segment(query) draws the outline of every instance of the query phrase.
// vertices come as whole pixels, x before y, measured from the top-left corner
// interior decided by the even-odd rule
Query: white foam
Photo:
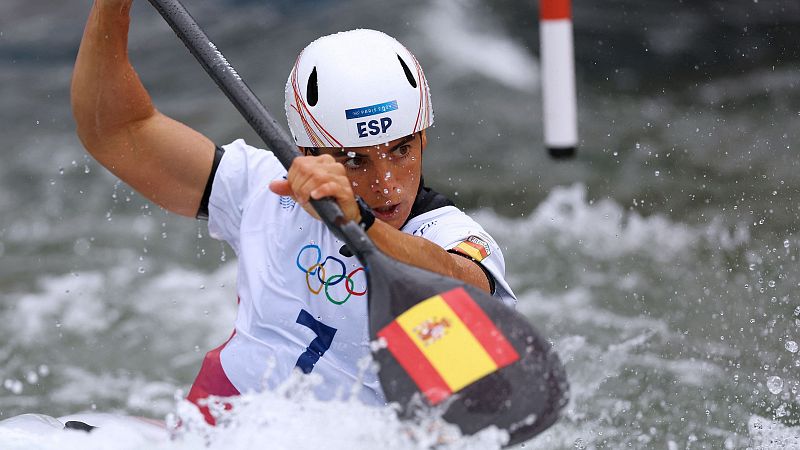
[[[778,422],[754,414],[748,421],[748,431],[751,441],[751,447],[763,450],[772,450],[795,449],[800,448],[800,427],[789,427]]]
[[[719,251],[740,250],[751,239],[746,230],[733,232],[716,221],[706,225],[688,225],[661,215],[644,216],[609,199],[589,202],[585,186],[556,187],[527,217],[511,219],[501,217],[485,209],[474,215],[497,240],[509,248],[505,253],[512,286],[525,286],[519,292],[518,310],[531,319],[533,325],[553,339],[555,348],[566,366],[570,389],[570,400],[560,421],[525,447],[538,449],[575,447],[587,448],[607,442],[612,445],[648,448],[663,440],[665,432],[657,415],[644,413],[647,406],[622,393],[634,389],[633,380],[652,380],[652,386],[641,388],[655,399],[661,399],[674,389],[684,392],[730,385],[730,371],[724,360],[737,360],[740,350],[730,341],[703,342],[687,336],[670,321],[674,316],[669,308],[684,306],[680,303],[658,306],[680,296],[676,289],[702,290],[705,283],[678,285],[672,282],[694,275],[708,248]],[[696,440],[712,446],[741,445],[743,438],[732,431],[712,426],[698,426],[692,421],[694,433],[681,434],[679,439]],[[676,408],[697,408],[687,405],[684,398]],[[642,429],[628,426],[634,419]],[[653,308],[642,314],[642,307]]]
[[[312,397],[314,378],[299,374],[273,391],[244,395],[228,400],[233,409],[215,408],[218,424],[215,428],[207,425],[195,406],[185,401],[178,402],[176,415],[168,418],[166,429],[158,433],[158,427],[146,425],[135,419],[91,414],[74,416],[98,428],[90,432],[60,431],[58,425],[38,420],[0,423],[0,447],[7,449],[27,448],[52,449],[132,449],[145,448],[178,450],[203,448],[225,450],[233,448],[239,450],[271,448],[325,448],[330,450],[359,448],[446,449],[455,450],[479,448],[484,449],[499,449],[507,438],[507,434],[491,428],[469,437],[463,437],[456,428],[432,416],[421,417],[414,422],[400,422],[392,408],[377,408],[366,406],[355,400],[341,399],[323,402]]]
[[[18,295],[11,293],[0,296],[15,308],[0,310],[0,317],[5,324],[0,331],[0,359],[6,363],[0,368],[0,379],[28,379],[25,375],[45,364],[48,369],[32,383],[24,384],[18,395],[0,396],[0,405],[5,413],[30,411],[26,405],[35,404],[35,397],[28,397],[39,383],[46,382],[46,391],[38,390],[37,395],[45,395],[46,400],[39,399],[58,412],[97,404],[104,409],[110,405],[151,414],[165,414],[173,408],[175,390],[185,390],[199,367],[203,354],[225,341],[232,329],[236,310],[235,263],[229,263],[210,274],[178,268],[163,270],[160,274],[143,276],[131,266],[110,267],[106,272],[84,272],[41,278],[36,291]]]
[[[420,16],[421,24],[419,28],[427,37],[427,43],[436,56],[447,64],[449,76],[455,78],[460,77],[467,73],[476,73],[511,88],[529,92],[536,90],[539,84],[539,69],[538,62],[529,52],[507,35],[500,25],[491,22],[489,14],[478,15],[473,11],[468,11],[470,2],[435,1]]]
[[[514,236],[510,241],[533,243],[545,238],[553,242],[560,249],[579,247],[582,254],[604,260],[612,260],[628,254],[645,252],[660,262],[670,261],[676,254],[692,247],[698,238],[698,233],[687,225],[672,221],[661,215],[642,216],[634,211],[629,211],[613,200],[603,199],[590,204],[587,198],[587,188],[578,182],[574,185],[553,188],[546,199],[527,218],[520,220],[502,220],[502,224],[497,224],[499,217],[483,212],[479,214],[479,222],[496,226],[503,235]]]

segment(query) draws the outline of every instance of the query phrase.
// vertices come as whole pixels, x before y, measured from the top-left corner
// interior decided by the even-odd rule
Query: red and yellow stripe
[[[454,251],[469,257],[478,262],[479,262],[486,258],[490,253],[488,249],[488,244],[476,237],[470,236],[468,239],[463,241],[451,249]]]
[[[474,382],[518,360],[518,353],[492,321],[463,288],[458,288],[422,301],[399,316],[379,332],[378,336],[386,340],[388,349],[425,395],[431,404],[435,405]],[[421,328],[430,331],[430,324],[440,327],[433,333],[421,333]]]

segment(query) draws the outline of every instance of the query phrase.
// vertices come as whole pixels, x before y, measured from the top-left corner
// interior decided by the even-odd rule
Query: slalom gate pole
[[[551,157],[558,159],[574,157],[578,143],[577,120],[577,105],[571,0],[540,0],[540,53],[541,57],[544,135],[545,144]]]

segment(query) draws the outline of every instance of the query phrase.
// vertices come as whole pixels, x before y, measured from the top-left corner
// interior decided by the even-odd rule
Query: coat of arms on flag
[[[423,321],[420,325],[414,327],[414,331],[423,343],[427,346],[437,341],[444,336],[448,328],[451,326],[447,318],[437,319],[439,318],[434,318],[433,320],[427,319]]]

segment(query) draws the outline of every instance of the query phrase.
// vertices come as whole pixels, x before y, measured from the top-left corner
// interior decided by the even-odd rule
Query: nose
[[[391,196],[399,187],[396,176],[392,171],[392,165],[388,155],[385,157],[376,158],[374,165],[375,170],[374,177],[370,184],[373,191],[385,197]]]

